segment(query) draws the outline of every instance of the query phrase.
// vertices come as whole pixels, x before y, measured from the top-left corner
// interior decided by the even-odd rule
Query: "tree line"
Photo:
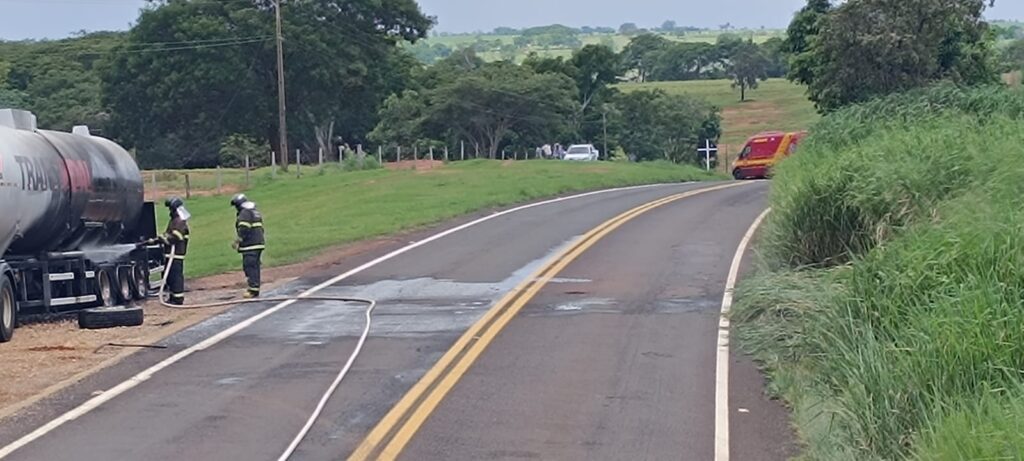
[[[683,96],[671,96],[661,91],[621,92],[612,85],[619,80],[620,55],[601,45],[586,45],[568,59],[543,57],[533,54],[521,65],[507,61],[485,62],[471,49],[463,49],[432,66],[416,68],[409,88],[388,98],[382,107],[378,124],[368,137],[371,142],[391,148],[417,146],[424,150],[432,146],[452,146],[467,142],[471,153],[497,159],[501,150],[528,151],[545,144],[587,142],[607,147],[606,158],[646,160],[690,161],[699,139],[718,139],[721,132],[719,110],[701,100]]]
[[[623,71],[628,78],[641,82],[652,81],[674,81],[729,78],[735,64],[757,68],[755,73],[761,78],[775,78],[784,76],[787,71],[787,61],[782,49],[783,39],[772,38],[759,45],[736,34],[727,33],[719,36],[716,43],[690,42],[675,42],[656,34],[645,34],[634,37],[622,52]]]
[[[620,78],[620,57],[607,46],[582,46],[570,61],[558,62],[534,58],[527,64],[483,63],[471,49],[453,52],[433,67],[420,64],[404,47],[425,38],[433,23],[413,0],[312,0],[283,4],[289,140],[293,152],[279,153],[279,161],[295,157],[294,150],[336,152],[338,145],[467,142],[490,157],[504,148],[524,148],[541,143],[588,141],[627,151],[638,159],[678,159],[702,137],[718,137],[718,110],[700,102],[657,94],[620,94],[611,87]],[[270,0],[228,0],[213,2],[167,0],[150,2],[128,32],[86,34],[59,41],[0,42],[0,105],[34,110],[42,127],[65,130],[81,123],[133,150],[142,166],[149,168],[187,168],[237,164],[243,151],[251,151],[256,163],[266,162],[269,150],[278,145],[274,2]],[[548,40],[553,36],[572,34],[569,28],[550,26],[524,31],[529,40]],[[629,121],[655,117],[637,112],[663,110],[678,120],[639,127]],[[650,140],[633,132],[663,127]],[[674,103],[680,110],[664,109]]]

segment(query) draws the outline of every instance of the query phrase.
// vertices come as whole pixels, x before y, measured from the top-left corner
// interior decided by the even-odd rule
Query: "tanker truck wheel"
[[[111,307],[117,304],[114,288],[112,275],[109,269],[99,269],[96,273],[97,296],[101,306],[104,307]]]
[[[8,277],[0,275],[0,343],[10,341],[13,335],[17,320],[17,312],[13,288]]]
[[[143,325],[144,320],[144,313],[142,307],[135,306],[131,307],[103,307],[83,310],[79,312],[78,317],[79,327],[83,329],[102,329],[120,327],[130,327]]]
[[[133,284],[131,278],[132,266],[124,266],[117,269],[117,287],[120,301],[123,303],[129,303],[134,299],[133,294]]]
[[[148,298],[150,287],[148,275],[141,265],[137,265],[133,266],[131,271],[132,293],[135,300],[142,300]]]

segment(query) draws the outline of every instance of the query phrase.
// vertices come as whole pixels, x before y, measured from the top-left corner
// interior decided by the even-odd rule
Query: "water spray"
[[[112,245],[97,247],[84,247],[80,250],[86,259],[98,264],[104,264],[120,260],[137,249],[140,245],[128,244],[121,245]]]

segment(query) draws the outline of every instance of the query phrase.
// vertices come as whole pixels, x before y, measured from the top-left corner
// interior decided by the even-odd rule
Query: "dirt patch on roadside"
[[[145,323],[142,327],[99,330],[83,330],[78,328],[76,317],[72,315],[50,319],[32,319],[25,325],[17,329],[13,341],[0,345],[0,383],[0,419],[6,418],[56,392],[118,362],[138,350],[137,346],[152,345],[171,335],[225,311],[228,307],[202,310],[182,310],[165,308],[153,300],[145,304],[146,314]],[[263,286],[268,291],[294,280],[299,276],[324,270],[344,260],[378,250],[403,240],[402,235],[345,245],[328,249],[301,263],[286,266],[264,269],[263,279],[274,281]],[[237,299],[245,286],[244,277],[240,271],[188,281],[187,302],[199,303]]]

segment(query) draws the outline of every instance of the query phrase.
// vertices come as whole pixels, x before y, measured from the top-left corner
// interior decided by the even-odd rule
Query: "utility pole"
[[[284,68],[282,23],[281,12],[281,4],[283,0],[275,0],[276,32],[277,60],[278,94],[279,126],[279,138],[281,157],[281,166],[287,169],[288,161],[288,154],[286,108],[285,83]]]
[[[603,133],[603,152],[605,160],[610,158],[608,150],[607,137],[608,136],[607,131],[607,108],[604,108],[602,113]]]

